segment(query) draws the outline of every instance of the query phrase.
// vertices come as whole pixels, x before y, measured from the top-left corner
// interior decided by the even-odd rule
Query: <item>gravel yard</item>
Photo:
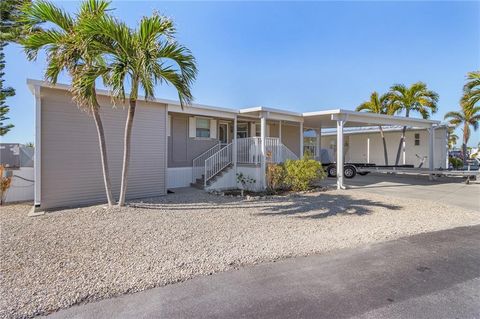
[[[265,199],[243,199],[210,195],[198,190],[188,189],[161,198],[131,202],[129,207],[106,209],[102,206],[95,206],[51,212],[39,217],[27,217],[28,205],[11,205],[0,208],[1,234],[1,303],[0,318],[28,317],[47,313],[76,304],[177,282],[196,276],[234,269],[246,265],[288,257],[320,253],[336,249],[387,240],[418,233],[468,225],[480,224],[480,213],[432,202],[393,198],[364,192],[347,192],[331,191]]]

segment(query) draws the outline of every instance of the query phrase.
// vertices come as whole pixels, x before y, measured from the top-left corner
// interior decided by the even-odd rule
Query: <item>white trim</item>
[[[42,148],[41,141],[41,96],[40,87],[36,86],[34,89],[35,107],[35,147],[34,170],[35,181],[34,192],[35,192],[34,199],[34,203],[35,207],[39,207],[41,204],[41,146]]]

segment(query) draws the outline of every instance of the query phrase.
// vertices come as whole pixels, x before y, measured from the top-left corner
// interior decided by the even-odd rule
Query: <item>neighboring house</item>
[[[7,192],[5,202],[11,202],[32,201],[34,198],[34,148],[18,143],[0,143],[0,163],[5,167],[7,172],[12,178],[11,185]]]
[[[378,127],[369,127],[360,129],[356,128],[344,131],[345,137],[345,161],[353,163],[374,163],[378,165],[385,165],[383,144]],[[407,129],[405,137],[405,146],[402,150],[399,165],[410,164],[417,167],[423,162],[422,168],[429,168],[429,163],[428,159],[429,151],[429,132],[425,129],[412,127]],[[447,155],[448,157],[448,150],[446,142],[447,136],[447,126],[441,125],[435,129],[435,153],[434,168],[448,168]],[[396,160],[397,153],[402,131],[402,127],[384,127],[385,137],[387,145],[388,165],[394,165]],[[322,132],[321,142],[322,148],[326,148],[330,150],[334,157],[336,152],[336,132],[331,131],[329,132]]]
[[[426,128],[437,126],[440,122],[338,110],[301,113],[262,107],[234,109],[207,106],[195,104],[182,109],[177,101],[158,99],[146,102],[139,100],[133,126],[132,147],[127,197],[134,198],[157,196],[166,194],[167,189],[194,185],[211,190],[225,189],[237,187],[237,174],[242,173],[256,181],[249,187],[262,190],[265,186],[265,167],[268,162],[280,163],[287,159],[295,159],[300,157],[304,148],[304,131],[315,130],[315,152],[318,156],[323,143],[319,137],[323,128],[337,127],[342,139],[343,126],[404,125]],[[28,80],[28,84],[35,97],[36,133],[35,206],[43,208],[80,205],[105,201],[105,197],[96,129],[93,120],[77,108],[72,99],[67,85],[51,85],[43,81]],[[98,90],[109,160],[109,165],[114,196],[118,197],[122,163],[123,133],[127,113],[123,104],[113,107],[108,91]],[[433,160],[435,149],[429,149]],[[343,178],[339,175],[338,180],[341,187]]]

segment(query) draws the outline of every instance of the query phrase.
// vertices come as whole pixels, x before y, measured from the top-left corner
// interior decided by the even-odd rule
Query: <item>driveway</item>
[[[480,226],[471,226],[417,235],[384,243],[364,246],[360,248],[343,250],[323,255],[291,259],[200,278],[139,293],[74,307],[52,314],[51,318],[249,318],[455,318],[479,318],[480,310]]]
[[[427,200],[460,207],[480,212],[480,182],[474,181],[467,185],[462,178],[441,177],[434,181],[430,181],[427,176],[402,175],[380,174],[372,173],[363,177],[358,175],[353,179],[345,179],[345,183],[350,190],[353,190],[378,194],[409,199]],[[336,185],[336,178],[328,178],[321,183],[332,186]]]

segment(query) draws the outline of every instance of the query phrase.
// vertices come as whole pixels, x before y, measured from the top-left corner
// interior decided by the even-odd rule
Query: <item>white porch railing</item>
[[[195,183],[197,178],[201,178],[201,177],[204,172],[205,164],[205,160],[214,154],[218,152],[221,148],[221,144],[219,143],[218,143],[200,155],[193,159],[192,166],[192,182]]]
[[[243,138],[237,139],[237,163],[244,164],[261,164],[261,137],[252,137],[250,138]],[[282,163],[288,159],[298,159],[298,156],[285,146],[281,142],[279,138],[266,137],[265,139],[266,163]]]
[[[211,179],[229,165],[232,164],[232,143],[230,143],[205,160],[204,176],[204,180],[205,188],[207,185],[207,181]]]

